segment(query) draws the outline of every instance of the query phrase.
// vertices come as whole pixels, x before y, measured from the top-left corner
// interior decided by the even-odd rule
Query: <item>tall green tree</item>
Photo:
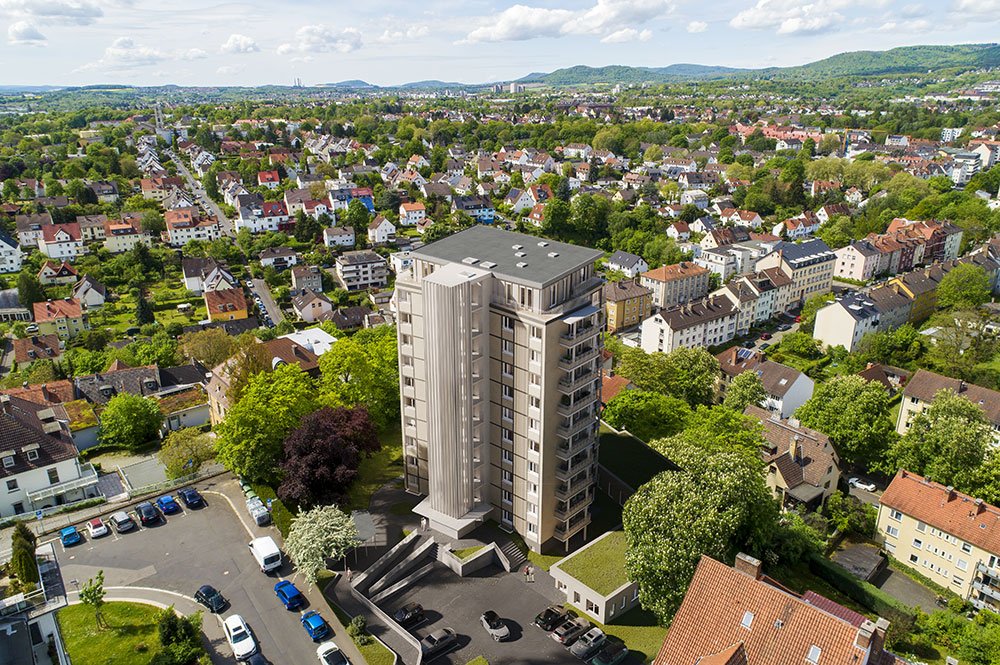
[[[282,457],[282,442],[289,433],[298,426],[303,417],[317,408],[313,380],[296,365],[280,365],[272,372],[258,373],[249,379],[238,400],[229,409],[224,420],[217,427],[217,459],[234,473],[252,480],[276,482]]]
[[[646,441],[674,435],[684,427],[692,411],[683,400],[662,394],[638,390],[623,390],[607,404],[602,414],[602,418],[613,427],[620,430],[625,429],[642,441]]]
[[[140,326],[150,324],[155,322],[155,316],[152,307],[144,294],[140,292],[138,295],[135,308],[135,321]]]
[[[763,462],[760,455],[761,448],[764,444],[763,427],[757,419],[724,406],[708,406],[700,405],[688,419],[686,428],[674,436],[649,442],[651,446],[670,460],[678,455],[677,450],[684,452],[691,449],[700,449],[707,455],[723,452],[734,452],[744,455],[755,465],[762,466]]]
[[[700,404],[710,404],[714,400],[716,381],[719,375],[720,369],[718,360],[704,349],[679,348],[667,354],[659,353],[648,354],[639,349],[629,348],[623,351],[618,367],[619,374],[628,378],[640,389],[674,396],[683,399],[693,406]]]
[[[157,401],[140,396],[127,393],[120,393],[112,397],[101,414],[98,435],[101,444],[132,450],[140,448],[157,437],[164,417]]]
[[[889,397],[882,385],[876,382],[867,382],[857,375],[841,375],[819,384],[811,398],[797,410],[795,415],[803,425],[827,434],[836,448],[841,458],[851,464],[866,465],[882,462],[895,439],[895,426],[890,416],[891,407]]]
[[[332,506],[320,506],[299,514],[292,522],[284,547],[290,559],[310,584],[315,584],[319,572],[326,569],[326,561],[339,559],[345,556],[358,542],[358,531],[353,519],[350,515]]]
[[[966,263],[957,265],[944,275],[937,289],[937,303],[939,307],[948,308],[973,309],[989,301],[991,294],[989,278],[982,266]]]
[[[340,338],[319,360],[321,374],[319,382],[320,401],[325,405],[351,407],[359,405],[367,408],[373,420],[380,428],[399,417],[399,376],[395,329],[386,325],[360,331],[353,336]]]
[[[203,463],[214,458],[215,454],[215,442],[212,437],[198,429],[189,427],[172,432],[166,437],[157,455],[158,459],[164,464],[168,477],[177,478],[197,472]]]
[[[30,311],[34,303],[46,301],[47,297],[42,286],[36,277],[28,271],[23,271],[19,274],[17,287],[19,304]]]
[[[681,603],[701,554],[731,561],[739,550],[759,555],[769,546],[777,527],[778,507],[765,483],[760,468],[739,452],[721,452],[707,457],[700,448],[689,446],[676,448],[674,460],[684,470],[663,472],[641,487],[626,503],[623,513],[623,523],[628,545],[626,552],[626,567],[630,579],[639,584],[641,606],[655,614],[661,623],[666,624]]]
[[[727,389],[723,404],[728,407],[742,413],[748,405],[762,406],[767,397],[767,393],[758,374],[753,371],[744,371],[733,378]]]
[[[91,607],[94,611],[96,628],[102,630],[108,627],[104,619],[103,612],[103,607],[105,603],[104,574],[103,570],[99,570],[96,576],[87,580],[79,592],[79,599],[83,604]]]

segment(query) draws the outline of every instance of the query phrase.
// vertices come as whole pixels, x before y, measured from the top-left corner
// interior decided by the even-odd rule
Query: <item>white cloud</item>
[[[730,20],[730,25],[737,29],[774,29],[779,34],[799,34],[812,33],[833,27],[843,22],[845,18],[841,11],[860,3],[860,0],[814,0],[810,2],[802,2],[798,0],[757,0],[755,5],[740,12]],[[885,0],[876,0],[865,4],[874,5],[885,4]]]
[[[902,17],[907,18],[916,18],[924,16],[927,14],[927,9],[922,5],[917,3],[913,3],[904,6],[898,10],[898,14]]]
[[[226,42],[220,46],[220,50],[224,53],[234,54],[258,52],[260,48],[254,39],[248,36],[240,34],[231,34]]]
[[[883,32],[891,32],[905,34],[924,33],[929,32],[935,27],[933,23],[926,19],[910,19],[901,21],[890,20],[885,22],[879,26],[878,31]]]
[[[243,71],[244,67],[241,65],[227,65],[223,66],[220,66],[216,71],[217,74],[226,75],[234,75],[239,73]]]
[[[358,30],[353,28],[338,29],[321,24],[303,26],[296,31],[293,42],[281,44],[276,51],[279,55],[320,53],[331,52],[347,53],[360,49],[363,45],[362,33]]]
[[[31,20],[41,24],[85,25],[93,23],[96,19],[103,16],[103,10],[96,4],[88,0],[0,0],[0,10],[12,16]]]
[[[703,21],[690,21],[687,26],[686,29],[688,33],[700,33],[705,32],[708,28],[708,24]]]
[[[995,15],[1000,13],[1000,0],[955,0],[953,4],[953,12],[960,14],[983,16]]]
[[[652,31],[647,29],[640,31],[633,28],[624,28],[608,35],[599,41],[603,43],[622,43],[639,41],[642,42],[649,41],[652,36]]]
[[[416,40],[427,36],[430,32],[429,26],[424,25],[412,25],[403,30],[394,30],[386,29],[380,37],[376,41],[383,43],[387,43],[396,42],[404,40]]]
[[[82,65],[78,70],[121,71],[141,67],[152,66],[170,58],[168,54],[154,48],[137,44],[131,37],[121,37],[114,40],[110,46],[106,48],[103,55],[99,60]]]
[[[196,48],[192,48],[179,54],[179,58],[183,60],[200,60],[208,57],[208,53],[202,49]]]
[[[25,21],[18,21],[8,26],[8,42],[12,44],[35,46],[45,46],[47,42],[45,36],[32,23]]]
[[[498,14],[483,18],[480,26],[468,33],[462,43],[520,41],[544,37],[589,34],[603,35],[607,39],[626,29],[633,29],[637,36],[641,34],[637,28],[652,20],[670,13],[674,8],[673,0],[597,0],[595,5],[582,10],[552,9],[515,4]]]

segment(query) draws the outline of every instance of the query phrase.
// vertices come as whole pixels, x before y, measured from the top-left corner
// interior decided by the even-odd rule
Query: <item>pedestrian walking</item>
[[[349,566],[346,570],[346,577],[349,584],[352,580],[352,572]]]

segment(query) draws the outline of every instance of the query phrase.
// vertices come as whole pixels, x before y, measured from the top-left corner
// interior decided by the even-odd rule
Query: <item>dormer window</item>
[[[15,459],[13,455],[10,455],[3,457],[3,468],[12,468],[15,464]]]
[[[39,457],[38,450],[34,449],[27,451],[26,456],[29,461],[36,461]]]
[[[109,399],[114,396],[115,391],[113,387],[108,385],[99,387],[99,391],[102,396]]]

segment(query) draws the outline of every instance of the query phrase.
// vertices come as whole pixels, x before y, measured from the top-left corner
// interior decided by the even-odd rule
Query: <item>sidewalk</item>
[[[337,605],[351,617],[361,615],[366,618],[368,632],[378,638],[397,654],[399,664],[404,665],[416,664],[417,656],[413,647],[388,626],[375,614],[369,611],[353,597],[346,580],[342,582],[343,577],[339,575],[328,583],[324,590],[324,596]]]

